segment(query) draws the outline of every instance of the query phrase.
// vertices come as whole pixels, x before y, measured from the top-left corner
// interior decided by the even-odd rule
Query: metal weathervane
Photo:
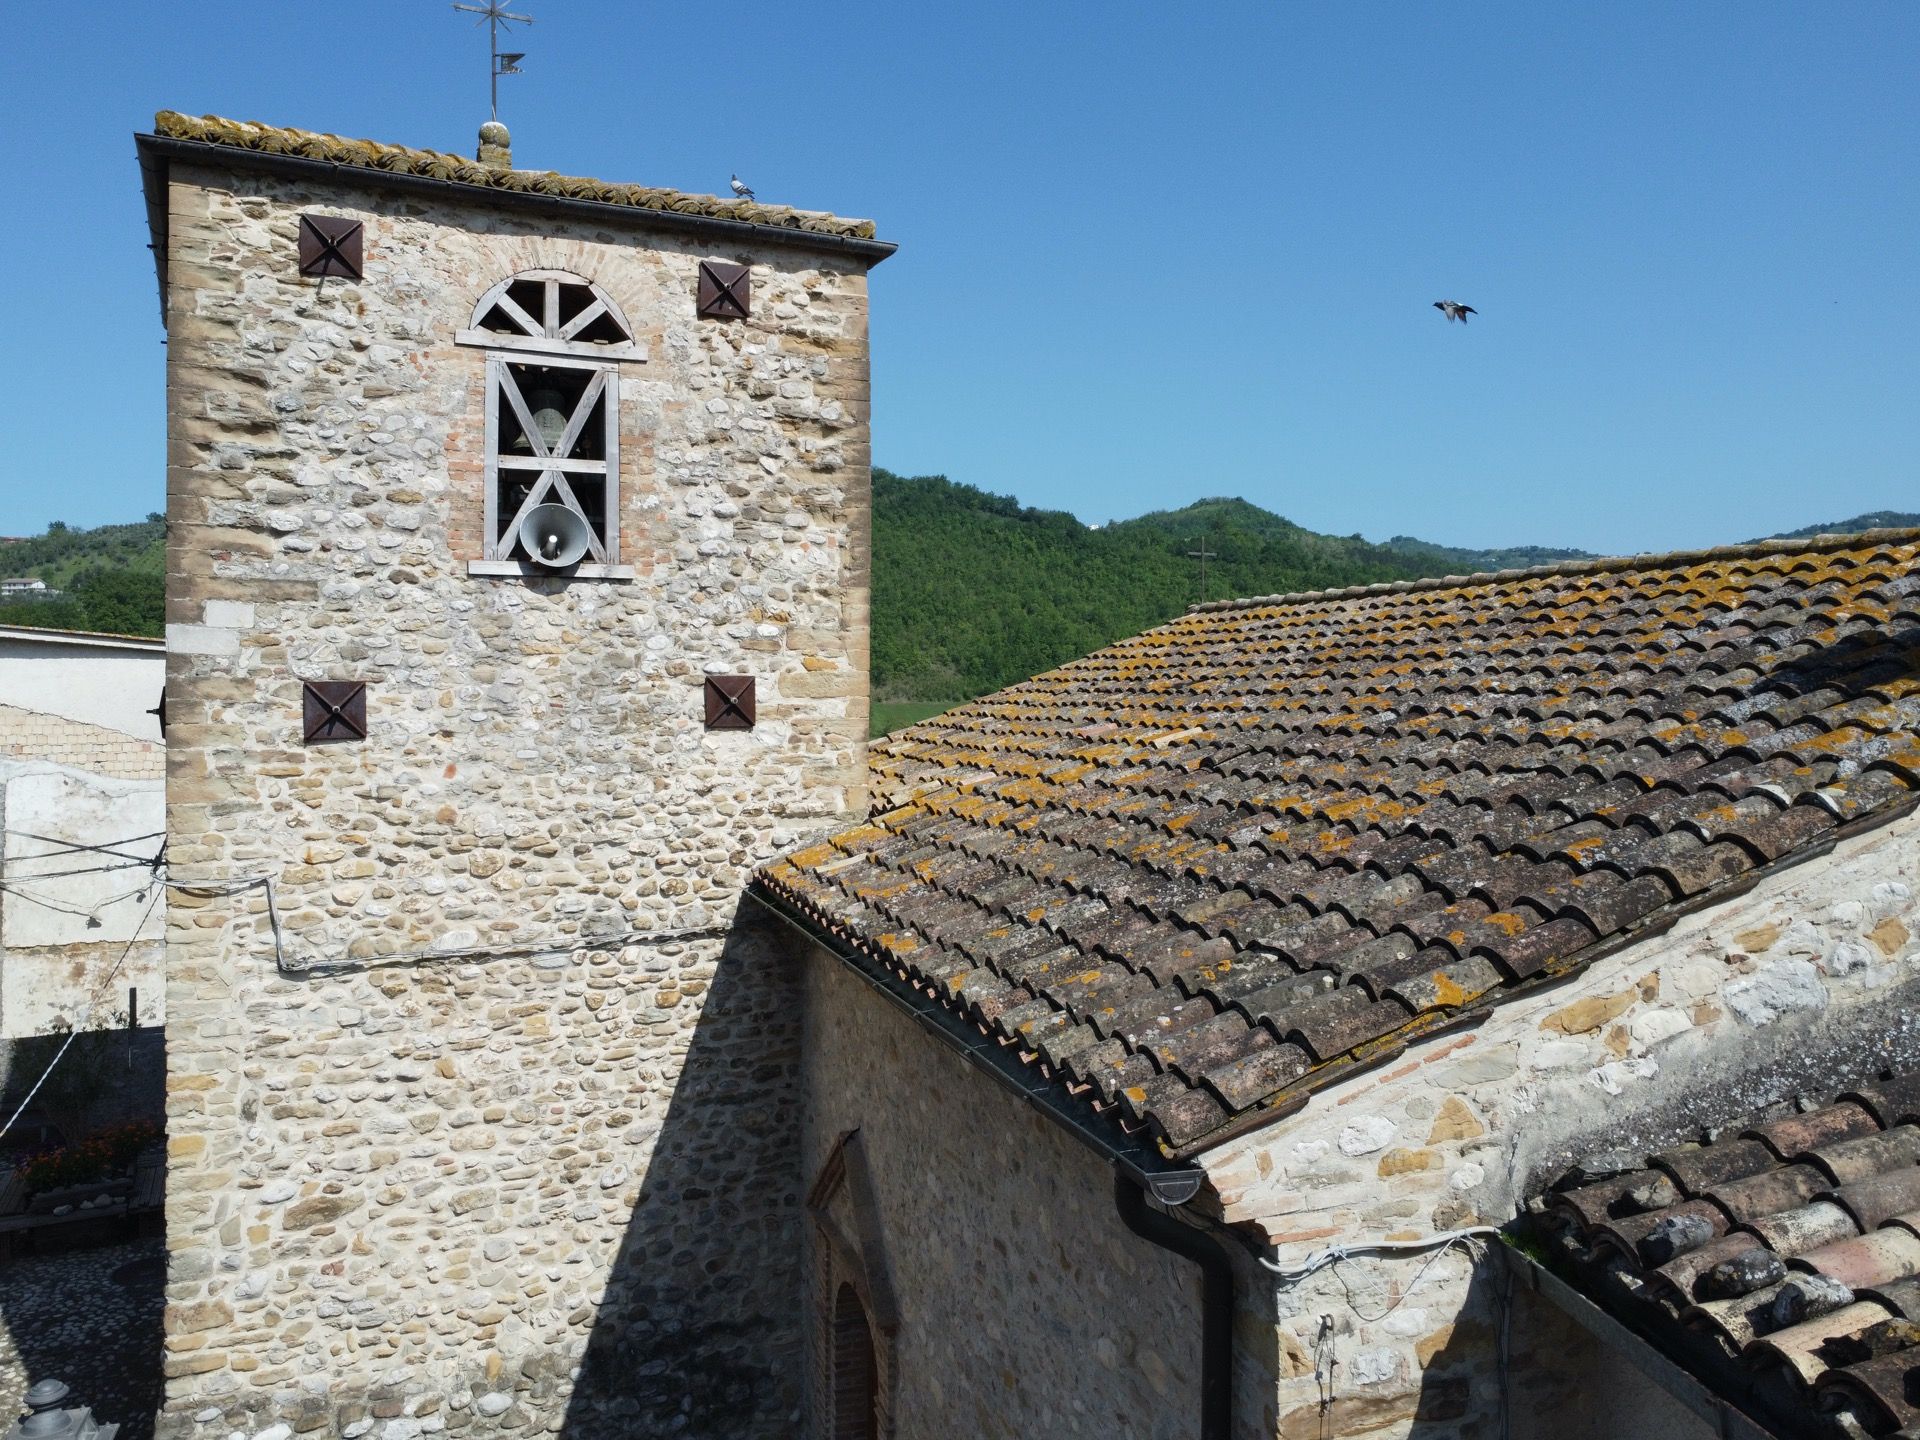
[[[487,0],[484,4],[453,3],[453,9],[481,16],[490,28],[490,83],[491,119],[498,120],[498,80],[499,76],[522,73],[517,63],[525,58],[524,52],[501,52],[497,44],[502,24],[516,23],[531,24],[534,17],[507,11],[498,0]]]

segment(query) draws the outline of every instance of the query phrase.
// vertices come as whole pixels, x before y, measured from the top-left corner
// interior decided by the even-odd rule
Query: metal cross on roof
[[[458,3],[451,7],[457,10],[478,15],[490,26],[490,119],[498,120],[498,79],[502,74],[522,74],[517,62],[525,58],[524,52],[501,52],[498,43],[500,28],[503,23],[533,23],[533,17],[507,11],[499,0],[488,0],[482,4]]]
[[[1187,557],[1199,559],[1200,565],[1200,599],[1203,604],[1208,600],[1207,579],[1207,561],[1218,557],[1218,553],[1207,548],[1206,537],[1197,537],[1191,543],[1198,543],[1199,549],[1186,551]]]

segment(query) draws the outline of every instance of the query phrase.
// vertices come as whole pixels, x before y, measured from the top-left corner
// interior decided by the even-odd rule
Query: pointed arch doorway
[[[823,1165],[807,1198],[816,1240],[816,1433],[833,1440],[889,1440],[893,1430],[890,1398],[893,1392],[894,1343],[899,1323],[876,1198],[857,1130],[842,1136]]]

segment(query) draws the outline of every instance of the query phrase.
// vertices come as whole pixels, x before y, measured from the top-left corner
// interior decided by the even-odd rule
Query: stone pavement
[[[150,1239],[84,1250],[25,1256],[0,1263],[0,1431],[24,1410],[23,1395],[33,1382],[51,1376],[66,1381],[79,1402],[91,1405],[98,1420],[121,1423],[120,1440],[149,1440],[161,1396],[161,1323],[165,1300],[165,1252],[162,1240]]]

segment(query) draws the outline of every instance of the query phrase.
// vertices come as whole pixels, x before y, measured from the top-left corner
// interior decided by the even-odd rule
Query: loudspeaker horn
[[[584,517],[570,507],[559,504],[543,504],[533,508],[523,521],[519,531],[519,542],[534,562],[548,568],[563,569],[578,563],[589,549],[591,533]]]

